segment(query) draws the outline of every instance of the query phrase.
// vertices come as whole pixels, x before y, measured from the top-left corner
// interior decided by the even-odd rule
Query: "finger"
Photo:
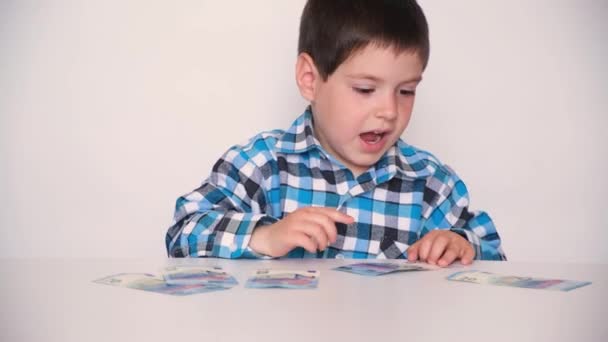
[[[418,256],[419,244],[420,246],[419,241],[409,247],[407,251],[408,255],[408,261],[410,262],[414,262],[418,260]]]
[[[339,222],[347,224],[353,223],[354,222],[354,218],[353,217],[332,208],[318,207],[314,207],[313,209],[322,213],[325,215],[329,216],[334,222]]]
[[[475,256],[475,252],[473,248],[467,242],[468,245],[461,254],[460,260],[463,265],[467,265],[471,264]]]
[[[311,221],[305,221],[300,227],[301,232],[307,235],[315,241],[317,246],[317,250],[323,251],[328,245],[328,238],[324,228],[315,222]]]
[[[311,253],[316,253],[317,249],[317,247],[316,242],[313,241],[310,236],[309,236],[304,233],[298,233],[293,235],[292,234],[291,240],[292,239],[291,243],[295,246],[304,248],[307,251]]]
[[[459,255],[456,249],[452,248],[448,248],[442,256],[437,263],[439,266],[444,267],[448,266],[454,262],[457,258]]]
[[[420,244],[419,251],[419,259],[426,262],[428,258],[432,245],[433,240],[433,236],[434,234],[429,233],[421,239],[418,243]]]
[[[327,236],[328,241],[334,244],[337,238],[337,230],[334,222],[329,216],[318,213],[314,213],[316,214],[308,215],[307,219],[319,225],[324,229]]]
[[[436,264],[437,262],[446,250],[449,241],[445,235],[437,235],[433,240],[428,257],[426,261],[432,264]]]

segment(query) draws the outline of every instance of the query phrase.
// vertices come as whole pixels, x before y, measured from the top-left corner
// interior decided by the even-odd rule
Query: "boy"
[[[311,104],[286,132],[277,130],[256,135],[245,146],[235,146],[228,150],[214,166],[211,175],[198,189],[177,200],[174,224],[169,228],[166,238],[167,254],[176,257],[191,256],[233,258],[249,257],[344,258],[402,258],[446,266],[457,260],[469,265],[473,259],[505,260],[494,224],[486,213],[468,211],[468,191],[455,173],[429,153],[406,144],[400,138],[410,119],[416,90],[429,58],[428,28],[425,16],[415,0],[309,0],[302,13],[295,80],[302,95]]]

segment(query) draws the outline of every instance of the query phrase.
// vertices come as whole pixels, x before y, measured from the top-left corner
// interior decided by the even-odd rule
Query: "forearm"
[[[273,220],[264,214],[245,213],[233,211],[223,211],[210,210],[204,212],[200,212],[189,215],[169,228],[166,237],[166,246],[169,257],[205,257],[238,258],[248,257],[253,258],[258,256],[248,248],[254,228],[260,220]]]
[[[501,241],[494,224],[491,218],[483,211],[474,212],[469,210],[469,198],[467,189],[463,182],[458,179],[454,174],[450,179],[446,180],[442,196],[437,195],[434,202],[429,203],[429,214],[424,218],[421,231],[421,236],[435,229],[448,229],[460,235],[468,241],[475,251],[475,259],[486,260],[506,260],[506,257],[501,248]]]
[[[497,234],[487,235],[483,237],[478,236],[475,232],[467,229],[459,228],[450,229],[466,238],[475,251],[475,259],[480,260],[507,260],[505,255],[500,245],[501,243]]]
[[[494,224],[490,217],[485,212],[481,212],[475,214],[472,218],[468,220],[466,226],[459,228],[452,228],[451,230],[466,238],[472,246],[475,251],[475,259],[482,260],[507,260],[501,246],[501,241]]]

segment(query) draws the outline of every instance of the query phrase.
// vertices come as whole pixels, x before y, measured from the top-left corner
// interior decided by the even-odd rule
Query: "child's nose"
[[[385,97],[380,110],[379,110],[377,115],[382,118],[389,120],[394,118],[397,116],[398,106],[397,97],[391,94],[391,95]]]

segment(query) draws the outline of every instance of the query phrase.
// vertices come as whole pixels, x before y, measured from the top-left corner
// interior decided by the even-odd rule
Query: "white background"
[[[163,1],[1,0],[0,5],[0,257],[34,256],[51,257],[164,257],[164,235],[171,221],[175,198],[199,185],[222,152],[260,131],[287,127],[306,106],[296,89],[293,75],[299,19],[304,0],[222,1]],[[608,1],[598,0],[485,1],[481,0],[441,1],[423,0],[431,31],[431,60],[419,91],[413,120],[403,136],[408,142],[430,151],[456,170],[467,184],[472,195],[472,209],[486,209],[495,220],[510,260],[608,263],[608,211],[604,210],[607,182],[608,112]]]

